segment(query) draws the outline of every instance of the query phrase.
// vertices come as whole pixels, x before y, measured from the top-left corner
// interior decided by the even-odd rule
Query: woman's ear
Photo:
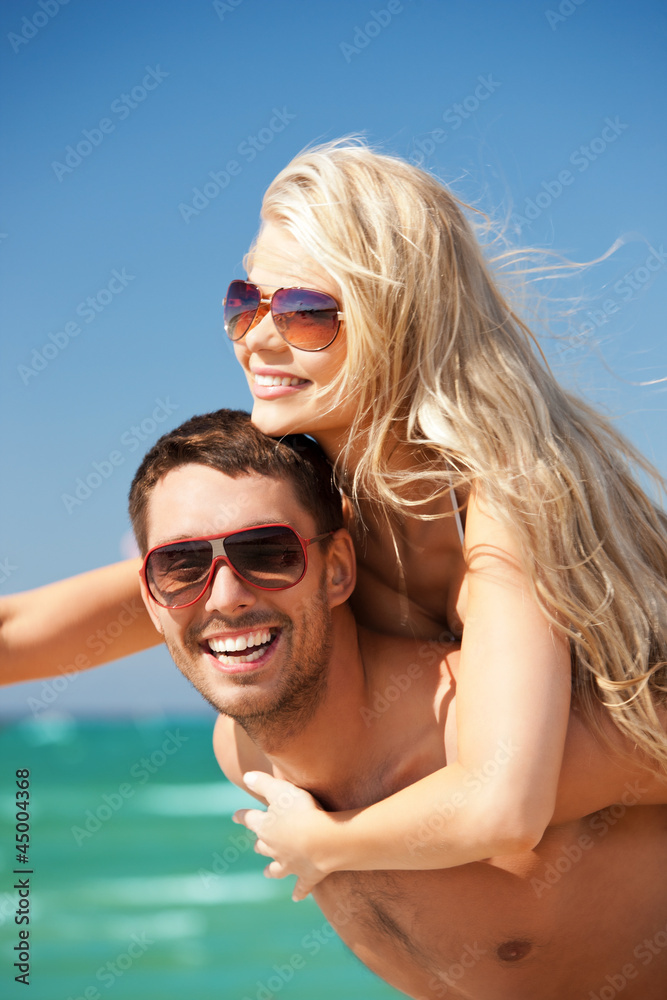
[[[345,527],[349,529],[354,519],[354,506],[348,496],[341,492],[342,511]]]
[[[356,560],[352,538],[346,528],[341,528],[336,531],[329,543],[326,551],[327,569],[327,579],[330,607],[342,605],[351,595],[356,584]]]

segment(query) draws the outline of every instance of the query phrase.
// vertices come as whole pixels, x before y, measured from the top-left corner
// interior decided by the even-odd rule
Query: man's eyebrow
[[[178,534],[173,536],[169,536],[162,540],[156,542],[150,547],[151,549],[179,542],[194,540],[220,537],[224,535],[229,535],[256,527],[262,526],[285,525],[293,527],[288,520],[283,520],[257,519],[235,528],[230,531],[212,532],[208,532],[203,534],[189,535]]]

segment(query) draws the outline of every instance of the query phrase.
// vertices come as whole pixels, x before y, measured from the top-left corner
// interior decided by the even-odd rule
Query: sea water
[[[211,749],[211,721],[199,719],[84,721],[58,717],[5,724],[0,732],[1,787],[0,792],[0,996],[47,1000],[268,1000],[388,1000],[402,996],[371,975],[332,932],[311,898],[296,905],[289,899],[293,880],[268,880],[261,875],[266,860],[253,852],[251,835],[231,821],[233,810],[256,802],[222,778]],[[16,850],[16,771],[29,770],[28,799],[22,796],[20,832],[28,825],[28,851]],[[29,956],[28,990],[21,980],[20,955]]]

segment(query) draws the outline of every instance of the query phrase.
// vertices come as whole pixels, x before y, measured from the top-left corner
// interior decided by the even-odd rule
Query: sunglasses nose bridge
[[[243,577],[237,571],[224,551],[213,556],[207,584],[202,596],[206,595],[205,600],[207,609],[222,608],[228,610],[231,606],[236,607],[240,604],[246,605],[254,601],[253,589]],[[224,574],[220,581],[218,571],[224,566],[228,567],[229,575]],[[223,546],[222,540],[217,540],[219,546]]]
[[[210,540],[212,564],[219,558],[227,558],[224,542],[224,538],[215,538]]]
[[[222,565],[226,565],[237,580],[238,576],[225,550],[225,538],[215,538],[210,540],[211,548],[211,564],[207,586],[207,590],[213,587],[218,571]]]
[[[252,319],[243,337],[246,337],[250,332],[255,330],[266,316],[271,312],[271,300],[267,299],[261,299],[259,303]]]
[[[271,300],[262,298],[260,301],[254,318],[251,324],[250,329],[257,325],[271,310]]]
[[[262,299],[251,323],[244,336],[246,347],[251,353],[263,349],[284,350],[286,346],[285,338],[277,327],[272,311],[270,299]],[[269,315],[271,320],[268,324],[261,322]]]

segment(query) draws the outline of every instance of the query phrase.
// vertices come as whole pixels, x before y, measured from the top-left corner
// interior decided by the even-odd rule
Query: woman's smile
[[[259,367],[251,369],[252,380],[251,389],[255,398],[262,399],[274,399],[297,392],[312,385],[312,381],[279,369]]]

